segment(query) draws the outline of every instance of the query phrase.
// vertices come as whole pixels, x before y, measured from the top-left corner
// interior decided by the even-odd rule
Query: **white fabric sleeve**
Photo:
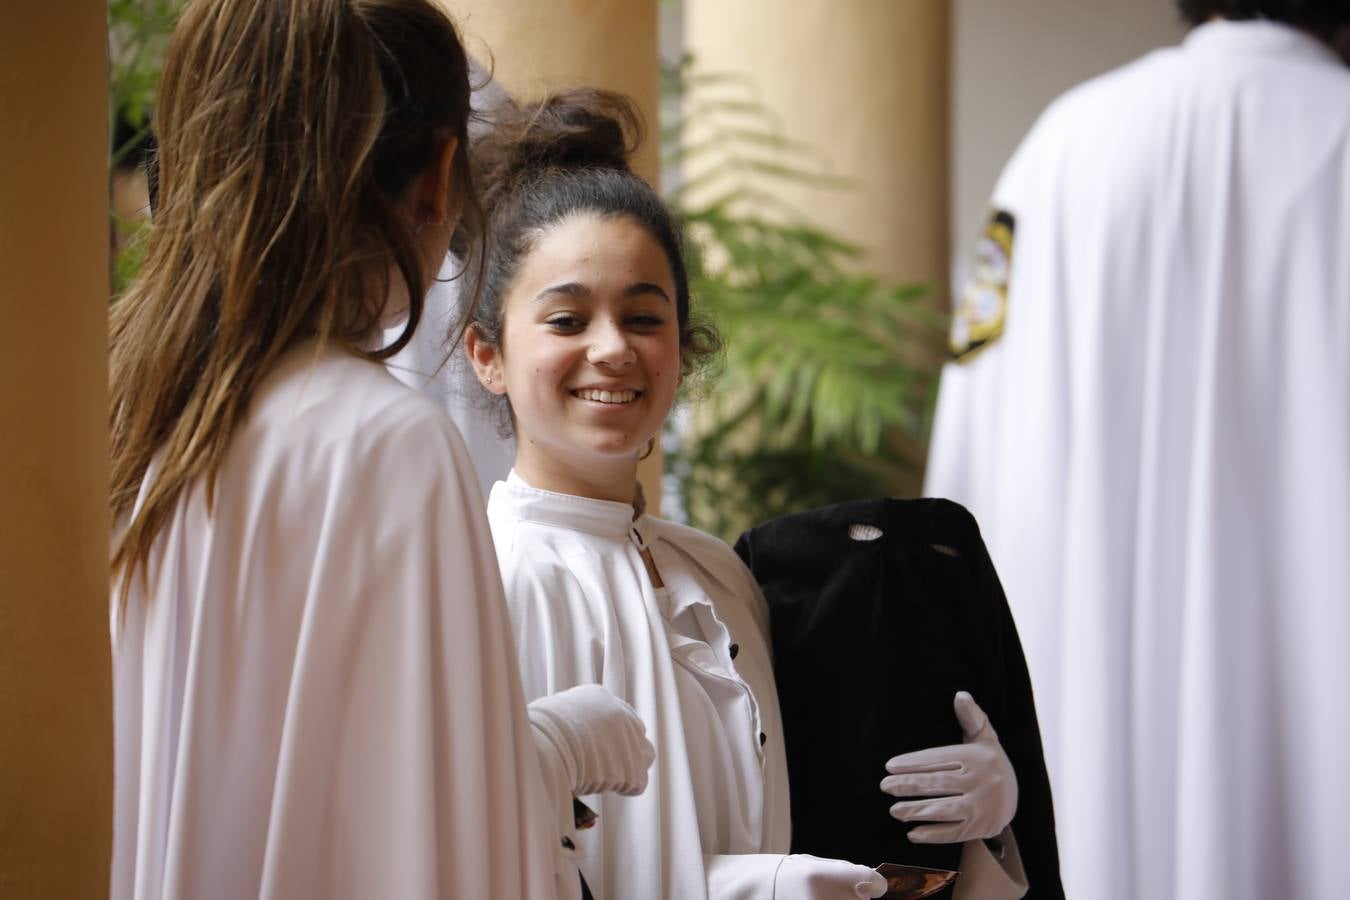
[[[573,793],[567,771],[552,740],[536,728],[532,728],[540,765],[552,810],[553,832],[558,835],[564,859],[574,860],[581,856],[573,811]]]
[[[1029,887],[1014,834],[1009,825],[997,838],[1003,845],[1002,859],[996,857],[983,840],[968,841],[963,844],[960,865],[961,875],[954,886],[953,900],[1018,900],[1026,894]]]
[[[560,567],[543,571],[512,558],[517,552],[514,535],[503,542],[513,546],[497,547],[506,589],[506,604],[520,661],[522,687],[527,702],[579,685],[602,683],[602,644],[594,636],[604,633],[603,623],[596,621],[585,591],[572,573]]]
[[[704,854],[704,864],[707,880],[709,900],[774,900],[776,872],[787,855],[781,854]]]
[[[531,596],[531,572],[524,566],[505,565],[503,573],[506,577],[507,608],[512,625],[521,673],[522,687],[527,703],[579,684],[599,683],[599,673],[582,664],[562,666],[552,646],[552,638],[570,639],[572,616],[584,612],[584,596],[575,585],[560,594],[570,605],[570,614],[543,626],[527,614],[518,598]],[[580,862],[586,855],[586,842],[576,830],[572,801],[574,791],[566,767],[553,743],[536,728],[532,727],[539,762],[548,795],[552,804],[550,821],[560,843],[564,837],[571,846],[562,843],[558,858],[557,893],[560,899],[580,900]],[[497,553],[510,552],[498,537]],[[541,595],[558,599],[552,591]]]

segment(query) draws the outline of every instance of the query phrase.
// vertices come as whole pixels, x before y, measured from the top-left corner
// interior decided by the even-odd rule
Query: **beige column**
[[[554,89],[580,85],[609,89],[629,95],[637,104],[647,125],[647,138],[635,159],[635,171],[654,185],[659,185],[659,127],[658,0],[438,0],[457,18],[470,53],[493,69],[494,78],[517,99],[535,99]],[[661,458],[659,450],[640,466],[639,473],[651,512],[659,511]]]
[[[107,588],[106,312],[108,299],[107,61],[105,3],[86,0],[70,3],[13,2],[0,7],[0,235],[0,298],[4,312],[0,348],[0,897],[102,898],[107,896],[111,839],[112,733]]]
[[[766,107],[779,120],[785,137],[812,147],[822,172],[854,181],[853,186],[838,190],[774,178],[771,189],[814,223],[865,248],[868,269],[899,281],[945,281],[947,273],[949,0],[736,0],[685,0],[685,49],[693,55],[697,71],[743,74]]]
[[[768,191],[803,219],[862,248],[861,267],[892,282],[946,285],[949,263],[949,0],[754,0],[684,0],[685,50],[694,57],[695,72],[737,75],[749,95],[766,108],[788,142],[807,149],[793,152],[788,161],[848,184],[823,186],[789,178],[749,175],[751,186]],[[937,372],[945,356],[935,335],[931,347],[917,350],[908,364]],[[909,437],[891,435],[893,448],[905,458],[922,461],[925,450]],[[922,472],[899,476],[891,490],[902,495],[921,491]],[[945,290],[934,291],[933,306],[945,312],[948,306]],[[698,175],[697,159],[685,175]]]

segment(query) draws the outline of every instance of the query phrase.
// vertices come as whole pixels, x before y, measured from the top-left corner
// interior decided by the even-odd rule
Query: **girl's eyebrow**
[[[630,297],[649,294],[658,296],[668,304],[671,302],[669,297],[665,290],[659,286],[655,284],[647,282],[638,282],[629,286],[624,293],[626,297]]]
[[[575,282],[568,282],[547,287],[538,293],[534,299],[534,303],[541,303],[555,295],[560,295],[579,298],[589,296],[591,291],[583,285]]]
[[[574,282],[568,282],[549,286],[538,293],[534,299],[534,303],[541,303],[556,295],[579,298],[589,297],[591,293],[590,289],[582,284]],[[665,290],[658,285],[648,282],[637,282],[624,289],[624,297],[630,297],[644,295],[654,295],[659,297],[668,304],[671,302],[669,296]]]

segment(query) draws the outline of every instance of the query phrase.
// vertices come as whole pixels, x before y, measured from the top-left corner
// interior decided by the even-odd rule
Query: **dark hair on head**
[[[417,324],[434,271],[427,271],[417,212],[409,210],[407,190],[452,137],[459,142],[452,165],[451,206],[460,209],[458,240],[479,230],[479,213],[466,156],[470,110],[469,63],[454,24],[432,0],[193,0],[185,6],[168,44],[155,115],[159,187],[145,261],[137,278],[112,310],[110,324],[110,507],[113,518],[130,517],[112,556],[112,570],[126,578],[142,563],[183,489],[200,476],[210,485],[258,387],[284,352],[310,337],[370,358],[385,358],[405,345]],[[393,345],[372,351],[386,303],[402,293],[410,306],[407,327]],[[155,454],[164,460],[139,504],[136,497]]]
[[[1295,27],[1311,31],[1325,37],[1336,27],[1350,23],[1350,0],[1178,0],[1178,6],[1184,18],[1192,24],[1201,24],[1216,15],[1226,19],[1243,20],[1263,18],[1283,22]]]
[[[479,339],[496,348],[502,344],[503,300],[523,260],[546,230],[578,214],[629,218],[647,231],[666,252],[675,286],[682,374],[693,375],[721,349],[716,329],[692,315],[680,222],[652,187],[630,169],[629,160],[643,139],[642,117],[629,97],[608,91],[580,88],[556,94],[535,105],[506,105],[495,113],[495,128],[473,143],[472,161],[486,221],[482,265],[467,265],[466,287],[480,299],[470,322]]]

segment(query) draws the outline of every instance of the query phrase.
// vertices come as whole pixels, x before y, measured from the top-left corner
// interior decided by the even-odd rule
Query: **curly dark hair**
[[[470,322],[479,340],[497,348],[502,344],[503,300],[525,257],[549,228],[578,213],[589,212],[605,217],[627,217],[645,229],[666,252],[675,285],[682,375],[693,375],[717,356],[722,343],[715,329],[692,313],[680,221],[649,184],[631,171],[628,161],[643,139],[642,119],[631,99],[619,93],[582,88],[561,92],[535,104],[508,104],[493,114],[494,128],[472,143],[471,156],[486,223],[482,258],[471,258],[465,268],[466,287],[478,300]]]
[[[1339,26],[1350,24],[1350,0],[1178,0],[1178,6],[1184,18],[1193,24],[1199,24],[1216,15],[1227,19],[1240,20],[1263,18],[1284,22],[1296,27],[1324,34]]]

